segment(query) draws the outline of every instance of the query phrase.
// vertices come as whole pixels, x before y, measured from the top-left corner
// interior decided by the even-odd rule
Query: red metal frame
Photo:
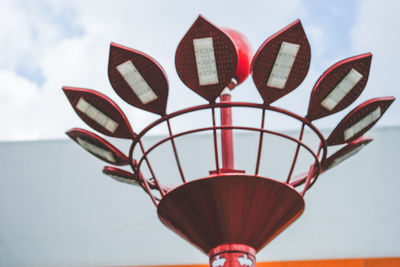
[[[218,130],[231,130],[233,129],[251,131],[257,131],[261,133],[273,134],[292,141],[304,148],[313,156],[318,170],[320,169],[320,163],[325,160],[327,151],[326,141],[320,131],[306,119],[289,111],[279,108],[263,104],[232,102],[224,102],[220,103],[212,103],[204,105],[192,107],[169,114],[162,117],[144,129],[136,136],[136,140],[140,140],[153,128],[164,122],[169,120],[172,118],[197,111],[207,109],[215,110],[217,108],[223,109],[228,107],[233,108],[246,107],[260,109],[264,112],[267,110],[284,114],[300,121],[316,134],[320,140],[321,145],[315,153],[311,148],[301,141],[285,134],[260,128],[233,126],[215,126],[215,113],[212,113],[213,126],[209,127],[194,129],[169,136],[161,140],[146,150],[141,159],[139,159],[135,168],[139,170],[143,162],[152,151],[162,144],[168,141],[182,136],[199,132],[210,131],[214,133]],[[218,161],[219,157],[218,149],[213,150],[215,154],[217,173],[221,172]],[[133,155],[137,142],[134,141],[129,152],[129,156],[133,159]],[[216,142],[216,134],[214,134],[214,145]],[[322,150],[322,156],[319,160],[319,154]],[[260,142],[258,150],[261,150],[261,144]],[[301,193],[304,195],[307,188]],[[155,177],[152,177],[157,181],[159,180]]]
[[[311,122],[348,107],[360,94],[368,79],[371,57],[369,53],[338,62],[325,72],[316,83],[312,92],[307,116],[303,117],[287,110],[269,105],[274,101],[287,94],[299,86],[308,72],[311,54],[309,44],[299,19],[266,40],[253,58],[249,42],[239,33],[233,30],[217,27],[200,16],[179,43],[176,53],[175,62],[179,77],[189,88],[207,100],[207,104],[183,109],[166,115],[168,84],[164,70],[155,60],[141,52],[112,43],[110,49],[108,72],[111,85],[119,96],[131,105],[160,115],[161,117],[149,125],[138,134],[134,133],[122,110],[109,98],[98,92],[87,89],[67,87],[63,89],[75,111],[90,127],[106,135],[133,140],[128,157],[102,138],[83,129],[74,129],[66,133],[76,141],[78,137],[112,153],[117,162],[108,162],[115,165],[130,165],[133,173],[109,166],[104,168],[104,173],[121,177],[122,181],[137,182],[149,196],[157,208],[159,218],[165,225],[209,256],[211,266],[255,266],[255,254],[302,214],[304,207],[304,194],[313,186],[320,174],[330,168],[334,162],[373,140],[361,136],[375,124],[378,119],[347,140],[343,136],[344,130],[358,122],[379,106],[382,115],[395,99],[391,97],[373,99],[362,104],[347,115],[326,140],[321,133]],[[212,136],[215,166],[210,166],[209,176],[190,181],[186,178],[175,140],[181,137],[200,132],[209,132]],[[265,134],[275,136],[294,143],[296,147],[287,177],[283,181],[259,176]],[[193,39],[212,37],[219,83],[200,86],[195,59]],[[173,188],[162,184],[156,175],[148,156],[166,142],[170,142],[182,183]],[[236,131],[256,132],[259,136],[254,173],[235,169],[234,144],[234,135]],[[296,43],[300,46],[284,88],[280,89],[267,86],[267,82],[282,42]],[[146,104],[141,102],[115,67],[130,60],[158,98]],[[353,67],[364,76],[330,112],[321,106],[321,102]],[[264,100],[263,104],[239,102],[231,102],[230,91],[248,77],[250,68],[255,85]],[[211,110],[210,127],[194,127],[188,130],[172,133],[171,119],[184,115],[189,115],[202,110]],[[267,112],[275,112],[298,121],[302,124],[298,138],[268,129],[266,123]],[[232,110],[242,108],[257,110],[262,113],[260,127],[237,126],[232,120]],[[99,119],[82,112],[75,106],[82,97],[106,118],[110,118],[119,124],[117,130],[111,133],[100,124]],[[142,141],[151,129],[165,123],[169,134],[146,148]],[[293,175],[301,149],[312,156],[309,170],[299,175]],[[306,128],[319,139],[319,147],[313,148],[302,140]],[[327,158],[328,146],[347,143],[345,146]],[[221,124],[217,125],[216,113],[220,110]],[[140,150],[140,158],[134,159],[135,150]],[[144,175],[141,169],[146,165],[149,174]],[[92,152],[97,158],[108,161]]]

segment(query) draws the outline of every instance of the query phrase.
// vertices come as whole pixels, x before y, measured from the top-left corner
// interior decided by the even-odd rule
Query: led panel
[[[95,121],[109,131],[109,132],[114,133],[118,127],[119,124],[106,115],[89,103],[83,98],[81,97],[76,105],[77,109],[85,114],[90,118]]]
[[[300,20],[297,20],[270,37],[260,46],[252,60],[251,71],[254,83],[262,97],[265,104],[270,104],[283,97],[297,88],[305,78],[308,72],[310,64],[311,54],[310,46]]]
[[[346,141],[348,140],[368,126],[380,118],[381,114],[381,108],[377,107],[374,111],[370,113],[352,126],[348,128],[344,131],[344,140]]]
[[[297,54],[301,45],[287,42],[282,42],[280,49],[274,63],[271,73],[267,82],[267,86],[281,89],[285,88],[286,83],[287,81],[294,62]]]
[[[135,94],[143,104],[149,103],[157,99],[157,96],[139,72],[131,60],[129,60],[121,64],[116,67],[118,71],[131,88]]]
[[[373,127],[386,111],[396,98],[392,97],[380,97],[366,101],[355,108],[348,114],[342,120],[334,129],[326,140],[328,146],[337,145],[351,142],[355,140],[366,132]],[[337,104],[342,106],[342,103]]]
[[[321,105],[330,111],[334,109],[339,102],[340,102],[363,77],[363,75],[354,69],[351,69],[350,71],[339,83],[326,97],[321,103]]]
[[[104,149],[98,147],[84,140],[79,137],[77,137],[76,140],[83,148],[92,153],[106,160],[111,162],[116,163],[116,161],[112,153],[111,152]]]
[[[234,77],[241,65],[238,65],[239,59],[239,54],[237,50],[242,46],[240,45],[236,46],[234,42],[235,38],[232,38],[221,29],[217,27],[200,15],[180,41],[175,54],[175,65],[178,76],[186,86],[205,99],[210,102],[214,102],[220,95],[224,88],[228,87]]]
[[[198,77],[199,79],[199,83],[201,86],[208,85],[218,84],[219,80],[218,79],[218,75],[215,54],[213,40],[210,36],[205,38],[193,39],[193,44],[195,55],[197,70]]]
[[[372,53],[368,53],[359,55],[342,60],[334,64],[323,73],[316,82],[311,94],[308,110],[307,118],[312,121],[318,119],[331,115],[344,109],[353,103],[359,96],[367,84],[372,57]]]

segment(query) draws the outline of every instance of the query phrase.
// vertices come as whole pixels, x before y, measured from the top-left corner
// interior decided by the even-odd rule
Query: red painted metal
[[[221,30],[201,16],[199,16],[192,26],[179,43],[175,57],[175,64],[178,75],[185,85],[198,94],[210,102],[214,102],[217,97],[219,97],[223,89],[227,87],[233,78],[235,77],[238,65],[238,57],[235,45],[230,37]],[[199,38],[211,37],[213,40],[219,84],[200,86],[198,77],[193,44],[193,40]]]
[[[234,129],[250,131],[256,131],[270,134],[278,136],[287,139],[296,143],[307,150],[315,160],[315,167],[313,171],[316,172],[315,181],[318,176],[319,171],[321,168],[319,163],[325,160],[326,154],[326,144],[325,140],[320,132],[309,122],[303,118],[305,124],[309,126],[310,129],[314,131],[316,135],[320,138],[321,144],[318,150],[318,155],[314,153],[312,149],[301,141],[290,136],[279,132],[256,128],[249,127],[231,126],[215,126],[184,131],[178,134],[173,135],[165,138],[157,142],[147,150],[137,164],[137,168],[140,169],[142,162],[147,159],[147,155],[162,144],[172,139],[180,137],[186,135],[201,132],[207,131],[211,131],[216,132],[217,129]],[[287,111],[270,106],[268,106],[269,109],[291,116],[295,118],[298,116]],[[231,101],[230,105],[235,106],[253,106],[252,103],[232,103]],[[131,145],[130,154],[130,158],[132,158],[133,150],[134,152],[135,143]],[[204,106],[199,106],[196,108],[190,109],[191,112],[204,108]],[[321,150],[323,151],[322,158],[319,162],[318,157]],[[215,173],[219,174],[220,172],[219,166],[217,160],[217,170]],[[164,120],[160,119],[157,124],[153,124],[153,128]],[[220,106],[225,106],[226,104],[221,103],[213,105]],[[149,129],[144,129],[143,131],[151,130]],[[214,137],[214,147],[216,140]],[[266,109],[266,106],[260,106]],[[229,173],[234,170],[228,170]],[[216,150],[216,157],[218,153]],[[177,114],[181,114],[178,111]],[[211,108],[214,110],[214,107]],[[189,111],[183,112],[185,113]],[[141,135],[142,133],[138,134]]]
[[[101,133],[109,136],[121,138],[132,139],[135,135],[125,115],[118,105],[105,95],[93,90],[80,88],[68,87],[63,87],[63,90],[73,108],[80,118],[88,125],[95,130]],[[79,110],[76,106],[81,99],[83,99],[100,111],[113,120],[118,123],[118,127],[116,128],[115,132],[111,132],[105,128],[97,122]]]
[[[311,57],[310,46],[301,23],[300,20],[297,20],[266,40],[258,50],[253,59],[251,68],[253,80],[265,103],[269,104],[289,93],[298,87],[304,79],[308,72]],[[271,87],[267,85],[268,80],[277,56],[282,43],[283,41],[300,45],[300,47],[284,88],[282,89]]]
[[[243,266],[250,267],[256,267],[256,252],[253,248],[246,245],[240,244],[224,244],[216,247],[209,252],[210,262],[210,266],[222,266],[243,267]]]
[[[258,175],[259,171],[260,164],[261,158],[262,149],[263,145],[263,139],[264,133],[262,132],[260,132],[259,141],[258,151],[257,154],[257,158],[255,170],[255,175]],[[261,127],[259,128],[264,129],[265,117],[265,109],[262,110]]]
[[[221,131],[221,140],[222,162],[222,167],[225,169],[234,169],[234,155],[233,140],[232,129],[225,129]],[[221,126],[228,126],[228,127],[232,126],[232,115],[230,106],[225,108],[221,108]],[[220,98],[220,103],[229,103],[231,100],[231,96],[228,91],[228,93],[223,93]]]
[[[379,119],[396,98],[392,97],[381,97],[369,100],[363,103],[351,111],[335,128],[327,139],[327,143],[329,146],[333,145],[337,145],[350,142],[356,139],[361,136],[371,128],[372,128]],[[382,108],[381,109],[381,114],[379,118],[360,131],[348,140],[345,140],[344,131],[358,122],[378,107]]]
[[[145,179],[141,173],[140,171],[138,174],[130,172],[117,168],[109,166],[105,166],[103,169],[103,173],[107,175],[120,182],[122,182],[142,187],[144,187],[143,183],[143,179]],[[158,190],[157,186],[154,181],[150,180],[147,181],[149,188],[153,190]],[[172,189],[171,188],[165,187],[163,186],[164,191],[168,191]]]
[[[237,85],[241,83],[249,76],[251,68],[251,63],[253,55],[251,45],[247,38],[241,33],[235,30],[223,27],[222,30],[224,32],[231,38],[235,46],[237,53],[238,58],[238,62],[236,72],[234,77],[237,81]]]
[[[361,55],[345,59],[331,66],[317,81],[312,91],[309,106],[308,113],[306,117],[311,120],[315,120],[338,112],[344,109],[354,102],[362,92],[364,89],[368,80],[371,61],[372,57],[372,53],[367,53]],[[332,110],[328,110],[320,104],[324,99],[349,72],[352,68],[364,76]]]
[[[362,136],[357,139],[351,142],[335,153],[327,158],[322,164],[321,167],[322,167],[322,171],[324,171],[333,167],[340,163],[344,160],[358,152],[358,150],[372,141],[374,139]],[[340,162],[336,161],[340,160]]]
[[[250,65],[251,49],[246,37],[233,30],[218,28],[200,16],[182,39],[177,48],[175,62],[179,77],[192,90],[207,100],[208,104],[186,108],[169,114],[165,113],[168,94],[168,84],[165,73],[156,61],[141,52],[112,43],[110,48],[109,69],[110,83],[121,98],[136,107],[161,115],[162,116],[137,134],[134,133],[125,116],[117,105],[107,97],[93,90],[67,87],[63,88],[76,113],[91,127],[106,135],[131,139],[129,158],[101,137],[82,129],[74,129],[66,133],[75,141],[79,138],[111,153],[116,160],[113,165],[130,165],[133,172],[105,166],[104,173],[117,176],[119,181],[136,182],[143,188],[157,208],[159,218],[164,224],[210,257],[210,266],[255,266],[255,254],[302,214],[304,207],[304,194],[313,186],[320,174],[372,140],[361,136],[378,121],[365,125],[365,121],[359,124],[364,126],[350,138],[344,139],[344,131],[361,120],[379,107],[381,117],[393,101],[394,97],[378,98],[365,102],[348,114],[326,140],[319,130],[312,124],[313,120],[332,114],[347,107],[359,96],[368,79],[371,55],[365,54],[342,61],[334,65],[323,74],[314,86],[307,116],[303,117],[281,108],[270,106],[272,102],[289,93],[300,85],[308,71],[311,56],[309,43],[299,20],[267,39],[257,52]],[[212,134],[215,166],[210,166],[209,177],[196,177],[191,181],[186,181],[175,140],[184,136],[203,132]],[[297,144],[292,165],[288,166],[289,175],[281,180],[259,176],[264,135],[270,135]],[[241,170],[235,170],[233,141],[234,135],[238,130],[259,134],[254,174],[247,174]],[[218,78],[218,83],[200,87],[193,40],[212,37]],[[158,178],[148,156],[166,142],[171,142],[173,154],[183,183],[176,187],[164,186],[159,178],[168,174],[160,172]],[[299,48],[284,88],[280,89],[266,86],[282,42],[298,44]],[[127,61],[131,62],[158,98],[146,104],[140,101],[116,68]],[[362,74],[362,78],[350,92],[330,111],[321,107],[321,102],[352,68]],[[231,90],[248,77],[251,68],[254,82],[264,100],[264,104],[231,102],[231,96],[222,90]],[[276,112],[302,122],[299,138],[295,138],[277,131],[269,130],[265,123],[268,112]],[[201,110],[211,110],[210,127],[197,127],[184,131],[172,132],[171,119],[184,115],[188,115]],[[236,108],[258,109],[262,113],[260,127],[237,126],[232,121],[232,110]],[[100,119],[80,111],[76,106],[81,97],[93,106],[103,119],[112,118],[118,125],[117,130],[111,133],[102,125]],[[169,135],[145,147],[142,141],[150,130],[166,122]],[[298,175],[292,175],[300,152],[307,152],[312,158],[308,172]],[[302,140],[307,127],[319,140],[318,149],[312,149],[310,145]],[[347,142],[345,146],[327,158],[328,145],[342,144]],[[221,115],[221,125],[217,125],[216,114],[219,108]],[[95,149],[90,152],[105,161],[100,152]],[[147,167],[147,171],[142,173],[143,167]],[[215,102],[220,95],[220,103]],[[133,155],[141,155],[137,160]],[[221,132],[221,141],[217,138]]]
[[[277,181],[252,175],[234,174],[221,174],[201,179],[195,180],[182,185],[171,191],[162,198],[158,206],[158,214],[161,221],[172,230],[207,254],[214,248],[222,244],[243,244],[251,247],[258,251],[295,220],[304,210],[304,201],[298,192],[285,184]]]
[[[98,158],[102,160],[111,164],[120,166],[129,164],[129,160],[127,156],[126,156],[119,150],[107,141],[99,136],[86,130],[78,128],[74,128],[66,132],[69,137],[79,144],[78,139],[79,138],[93,145],[109,152],[110,152],[115,160],[115,162],[106,159],[88,150],[87,151]]]
[[[165,114],[166,110],[168,94],[168,82],[164,71],[158,62],[149,56],[141,52],[115,43],[111,43],[110,48],[108,68],[108,75],[110,83],[117,94],[128,103],[138,108],[161,115]],[[128,84],[117,70],[116,67],[121,64],[128,61],[131,61],[152,90],[153,90],[157,97],[154,101],[144,104],[140,100]]]

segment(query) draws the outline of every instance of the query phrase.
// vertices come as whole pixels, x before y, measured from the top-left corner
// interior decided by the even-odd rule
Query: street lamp
[[[74,110],[91,128],[107,136],[129,139],[133,141],[127,156],[101,137],[82,129],[73,129],[67,132],[70,137],[95,156],[112,165],[131,165],[131,171],[108,166],[104,167],[103,172],[119,181],[140,186],[150,197],[156,207],[160,220],[169,228],[202,251],[210,257],[210,266],[256,266],[255,254],[301,215],[304,209],[304,196],[322,172],[332,168],[356,153],[373,139],[363,136],[379,119],[394,100],[393,96],[369,100],[358,106],[343,119],[327,138],[314,126],[313,121],[331,115],[351,105],[361,93],[367,83],[372,55],[369,53],[346,59],[335,64],[319,78],[312,91],[307,116],[301,116],[270,104],[297,88],[303,81],[308,71],[311,57],[310,46],[300,21],[294,22],[266,40],[253,57],[249,43],[243,35],[234,30],[216,27],[200,15],[179,43],[175,57],[176,71],[185,85],[206,100],[207,104],[191,107],[167,114],[168,82],[164,71],[156,61],[142,52],[113,43],[110,47],[108,74],[113,89],[125,101],[135,107],[160,115],[157,120],[138,133],[134,132],[122,110],[109,98],[98,92],[87,89],[68,87],[63,88]],[[209,167],[209,175],[189,181],[183,167],[178,148],[175,141],[181,137],[205,132],[212,136],[213,165]],[[287,176],[283,180],[259,175],[262,162],[264,135],[270,135],[293,143],[297,146]],[[254,171],[236,170],[233,144],[234,131],[254,132],[259,135]],[[149,160],[149,155],[166,143],[171,143],[172,152],[182,183],[178,186],[167,186],[161,183],[163,175],[157,176],[153,166],[160,163]],[[298,138],[265,128],[266,112],[278,113],[298,121],[302,124]],[[196,128],[173,133],[170,121],[203,110],[210,110],[210,127]],[[231,91],[247,78],[250,72],[264,103],[231,102]],[[251,108],[261,113],[260,127],[240,126],[232,122],[232,109]],[[165,123],[168,129],[168,136],[145,148],[142,140],[154,128]],[[292,176],[301,149],[312,158],[308,172]],[[314,148],[302,139],[306,127],[315,135],[319,142],[318,148]],[[343,145],[341,149],[330,155],[328,151],[330,146]],[[220,111],[221,123],[217,124],[216,111]],[[135,160],[134,153],[141,155]]]

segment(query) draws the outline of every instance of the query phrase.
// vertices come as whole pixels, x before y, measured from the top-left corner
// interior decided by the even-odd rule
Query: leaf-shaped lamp
[[[381,97],[379,98],[375,98],[365,102],[360,105],[353,110],[340,122],[327,139],[327,144],[328,146],[341,144],[351,142],[361,136],[371,128],[372,128],[385,112],[395,99],[394,97]]]
[[[252,62],[251,71],[254,82],[265,103],[269,104],[289,93],[298,87],[307,75],[310,63],[311,55],[310,46],[300,20],[297,20],[269,38],[263,43],[256,53]]]
[[[373,140],[374,139],[362,136],[361,136],[336,152],[329,157],[322,163],[322,167],[323,171],[327,170],[336,166],[349,158],[359,152],[362,148]]]
[[[90,153],[102,160],[111,164],[120,166],[129,164],[129,158],[107,141],[99,136],[93,133],[83,129],[78,128],[74,128],[66,132],[67,135],[76,142],[82,147]]]
[[[168,82],[164,71],[158,62],[144,53],[131,49],[115,43],[111,43],[110,48],[108,68],[108,74],[109,80],[115,92],[124,100],[128,103],[138,108],[161,115],[165,115],[168,95]]]
[[[356,100],[365,87],[368,80],[372,56],[371,52],[340,61],[329,68],[317,81],[312,91],[309,106],[307,118],[310,120],[314,120],[333,114],[346,108]]]
[[[94,90],[69,87],[63,87],[63,90],[74,110],[85,123],[95,130],[107,136],[130,139],[134,138],[134,134],[126,117],[120,108],[108,97]]]
[[[105,166],[103,169],[103,173],[120,182],[126,183],[138,186],[140,186],[140,182],[135,174],[132,173],[121,169],[109,166]]]
[[[201,16],[199,16],[180,42],[177,48],[175,58],[175,64],[178,75],[185,85],[208,101],[213,102],[229,84],[236,75],[238,61],[238,57],[235,45],[232,40],[228,35]]]

